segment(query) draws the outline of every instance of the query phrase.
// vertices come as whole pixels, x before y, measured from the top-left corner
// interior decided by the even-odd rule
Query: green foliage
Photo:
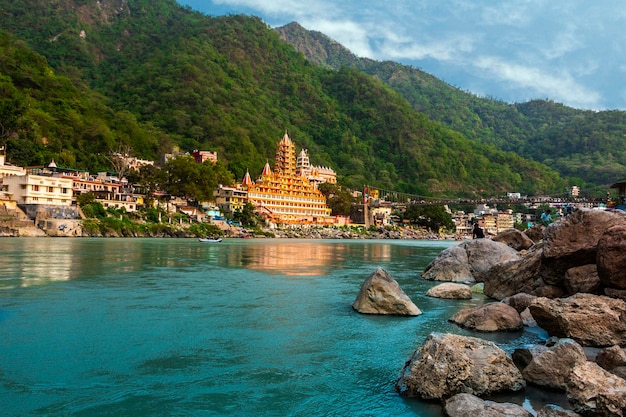
[[[390,63],[379,63],[341,54],[342,48],[329,42],[326,46],[334,52],[326,68],[313,65],[256,17],[236,16],[210,18],[180,6],[173,0],[135,0],[116,5],[89,0],[79,3],[18,0],[0,3],[0,28],[12,33],[0,33],[0,91],[7,93],[0,103],[0,115],[10,113],[3,122],[11,132],[7,144],[10,161],[22,165],[41,165],[52,159],[93,171],[112,169],[106,155],[125,145],[137,156],[156,160],[175,145],[187,153],[195,149],[218,151],[220,162],[213,167],[172,160],[162,171],[142,170],[137,176],[149,192],[157,188],[198,200],[211,198],[213,187],[242,179],[246,170],[258,175],[266,161],[271,159],[284,128],[299,147],[308,148],[313,163],[330,166],[337,171],[340,184],[358,190],[365,184],[406,193],[447,197],[475,197],[515,191],[531,194],[562,192],[568,184],[553,168],[581,176],[585,167],[601,165],[604,149],[602,127],[620,120],[621,114],[594,118],[596,126],[587,133],[586,152],[572,157],[563,150],[550,148],[564,120],[573,120],[578,111],[552,107],[554,122],[548,123],[541,109],[526,108],[478,98],[444,85],[434,77]],[[615,150],[601,170],[593,170],[598,181],[618,172],[626,155]],[[549,163],[550,167],[521,157],[512,151]],[[617,134],[611,134],[611,146],[620,149]],[[579,145],[573,132],[567,144]],[[577,128],[585,127],[586,112]],[[327,67],[345,65],[338,72]]]
[[[182,156],[170,160],[164,164],[161,170],[155,172],[158,183],[162,186],[163,190],[172,195],[182,196],[199,201],[209,200],[213,198],[213,190],[217,188],[218,184],[231,184],[235,182],[232,176],[226,169],[223,164],[219,162],[215,165],[209,161],[198,164],[191,156]]]
[[[213,224],[209,223],[193,223],[188,227],[188,232],[198,237],[202,237],[213,236],[213,237],[222,236],[223,234],[222,230],[217,226]]]
[[[361,71],[375,77],[401,94],[416,110],[462,134],[482,150],[481,144],[492,145],[497,149],[518,154],[521,158],[528,158],[551,167],[565,177],[571,177],[569,184],[587,187],[606,185],[624,177],[626,169],[626,154],[624,150],[626,142],[626,111],[605,111],[601,112],[578,110],[547,100],[535,100],[524,103],[508,104],[501,101],[480,97],[451,86],[423,71],[392,62],[380,62],[360,58],[319,32],[307,31],[295,22],[276,30],[290,43],[307,56],[310,61],[337,70],[347,66]],[[555,178],[544,179],[545,183],[537,188],[530,184],[544,168],[537,165],[515,167],[511,164],[511,169],[520,173],[520,180],[511,184],[518,191],[532,194],[551,185]],[[523,173],[529,168],[536,173],[529,175]],[[498,179],[497,174],[489,179]],[[518,163],[527,164],[520,159]]]
[[[236,210],[233,216],[235,220],[241,223],[241,225],[248,227],[256,227],[261,223],[261,219],[256,215],[254,211],[254,207],[251,203],[247,202],[241,209]]]
[[[327,197],[327,205],[332,211],[331,215],[350,215],[352,204],[356,202],[350,191],[336,184],[326,183],[319,184],[319,190]]]
[[[409,205],[403,215],[403,219],[409,220],[412,224],[424,227],[433,232],[438,232],[442,229],[453,231],[455,230],[455,225],[450,214],[445,209],[443,206],[427,206]]]
[[[96,201],[91,202],[85,205],[80,205],[84,215],[88,218],[102,219],[107,217],[107,212],[101,203]]]

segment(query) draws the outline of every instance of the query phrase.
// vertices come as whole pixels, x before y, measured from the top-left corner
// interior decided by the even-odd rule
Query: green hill
[[[17,112],[3,110],[13,128],[7,136],[9,157],[17,164],[43,164],[53,158],[62,165],[93,170],[106,164],[106,153],[128,146],[138,157],[156,159],[176,145],[187,152],[196,149],[213,150],[239,180],[248,168],[254,177],[274,155],[275,145],[286,129],[298,147],[308,148],[314,164],[328,165],[337,170],[340,184],[360,189],[364,184],[413,194],[461,197],[500,195],[510,190],[529,194],[565,192],[567,184],[552,168],[497,148],[498,143],[480,143],[415,109],[415,104],[383,82],[383,77],[369,75],[361,68],[336,70],[313,64],[259,19],[245,16],[209,17],[178,5],[174,0],[131,0],[127,2],[50,0],[16,1],[0,3],[0,28],[12,34],[3,34],[1,72],[3,83],[24,106]],[[23,76],[24,67],[36,68],[36,74],[48,74],[56,83],[48,84],[49,79]],[[11,56],[15,65],[4,65],[4,56]],[[36,100],[37,113],[28,105]]]
[[[347,49],[320,32],[308,31],[295,22],[276,29],[282,38],[304,54],[310,61],[323,67],[338,70],[343,66],[357,69],[375,77],[399,93],[418,111],[454,130],[477,143],[488,144],[550,166],[574,183],[590,187],[611,183],[626,176],[626,111],[606,111],[598,112],[578,110],[546,100],[536,100],[525,103],[508,104],[500,101],[479,97],[454,87],[420,70],[393,62],[381,62],[357,57]]]

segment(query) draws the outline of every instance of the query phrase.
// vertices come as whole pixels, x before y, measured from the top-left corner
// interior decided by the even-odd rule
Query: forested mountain
[[[276,29],[281,38],[293,45],[312,62],[327,68],[338,70],[343,66],[354,68],[376,77],[402,95],[418,111],[477,142],[493,145],[502,150],[515,152],[521,156],[549,165],[579,185],[594,185],[607,184],[626,177],[626,111],[606,111],[598,112],[578,110],[546,100],[536,100],[524,103],[509,104],[496,100],[479,97],[451,86],[427,73],[417,69],[392,62],[381,62],[358,57],[336,42],[319,32],[306,30],[296,22]]]
[[[276,144],[286,129],[298,147],[308,148],[313,163],[334,167],[342,184],[359,189],[363,184],[415,194],[459,197],[500,195],[510,190],[530,194],[564,192],[568,184],[550,167],[498,149],[495,143],[481,144],[429,117],[425,111],[416,111],[414,102],[386,85],[382,77],[368,75],[363,68],[328,69],[311,63],[257,18],[243,16],[209,17],[178,5],[174,0],[80,0],[16,0],[0,3],[0,53],[0,90],[8,93],[0,98],[0,116],[10,161],[21,164],[43,164],[54,158],[61,165],[92,170],[104,168],[110,151],[131,147],[135,156],[154,159],[176,146],[185,151],[196,149],[217,151],[220,159],[239,180],[247,170],[258,176],[265,162],[273,159]]]

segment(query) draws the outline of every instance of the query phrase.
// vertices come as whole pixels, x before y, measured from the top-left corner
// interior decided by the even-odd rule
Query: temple
[[[274,171],[272,171],[268,162],[257,180],[252,182],[248,172],[242,183],[242,187],[247,188],[249,202],[255,207],[255,211],[264,217],[267,221],[277,224],[333,224],[335,219],[331,214],[331,210],[326,203],[326,198],[306,176],[303,170],[297,170],[295,146],[286,132],[282,139],[277,145],[275,160]]]

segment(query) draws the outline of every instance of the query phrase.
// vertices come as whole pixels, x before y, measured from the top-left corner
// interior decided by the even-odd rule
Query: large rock
[[[616,368],[626,366],[626,350],[616,345],[601,350],[596,357],[596,362],[599,366],[608,371],[611,372]]]
[[[437,281],[458,282],[475,282],[471,269],[465,245],[459,244],[448,248],[444,250],[432,261],[427,266],[421,275],[424,279]]]
[[[421,347],[415,351],[410,360],[406,362],[401,375],[396,384],[396,391],[405,396],[431,400],[447,398],[458,393],[467,393],[479,396],[492,394],[505,391],[517,391],[525,388],[525,382],[519,370],[503,350],[493,343],[479,338],[448,334],[432,333]]]
[[[619,377],[608,372],[593,362],[585,362],[578,365],[573,368],[567,383],[567,396],[575,411],[585,416],[618,416],[622,417],[626,415],[626,380]]]
[[[529,237],[532,241],[536,243],[540,242],[543,238],[543,233],[546,227],[541,224],[535,224],[530,228],[524,231],[524,234]]]
[[[583,346],[591,346],[602,347],[615,345],[626,346],[626,301],[608,297],[581,293],[562,299],[550,299],[543,297],[539,297],[533,301],[529,307],[531,314],[539,326],[548,332],[551,336],[572,338]]]
[[[534,242],[528,235],[521,231],[516,229],[509,229],[501,232],[491,239],[497,242],[503,243],[512,248],[518,251],[526,250],[533,246]]]
[[[517,310],[507,304],[499,302],[494,302],[475,307],[464,309],[456,313],[448,320],[464,328],[485,332],[510,331],[517,331],[523,329],[523,322]]]
[[[626,224],[618,224],[607,229],[598,242],[596,259],[599,279],[604,286],[620,289],[626,289]]]
[[[580,209],[561,221],[553,223],[545,229],[543,236],[543,261],[542,276],[546,284],[561,285],[566,271],[573,267],[596,263],[597,247],[600,239],[609,227],[620,224],[626,224],[626,215],[620,211],[606,211],[586,209]]]
[[[457,394],[445,401],[444,410],[445,415],[449,417],[516,417],[532,417],[532,414],[521,406],[510,403],[499,403],[492,401],[482,399],[472,394],[461,393]]]
[[[581,346],[571,339],[560,339],[556,344],[542,351],[535,355],[527,366],[522,370],[522,374],[526,381],[544,387],[565,391],[568,378],[572,368],[577,365],[587,361],[586,355]]]
[[[567,293],[571,295],[581,292],[597,294],[600,288],[600,281],[596,264],[590,264],[571,268],[566,271],[564,279],[564,285]]]
[[[533,359],[549,349],[549,346],[534,344],[523,347],[515,349],[511,355],[512,359],[517,367],[521,370],[525,368],[531,363]]]
[[[490,297],[501,300],[519,293],[525,293],[536,295],[535,293],[546,285],[540,276],[540,272],[542,265],[542,245],[538,244],[521,257],[514,258],[496,264],[489,270],[484,279],[484,294]]]
[[[455,299],[472,299],[472,288],[466,284],[446,282],[438,285],[429,289],[426,295],[430,297],[438,298]]]
[[[503,299],[502,302],[509,305],[514,308],[520,313],[527,309],[532,302],[538,297],[522,292],[509,297]]]
[[[450,247],[440,253],[425,269],[422,273],[423,278],[429,280],[460,282],[483,282],[489,269],[494,265],[514,259],[519,259],[519,255],[517,251],[502,243],[496,242],[489,239],[475,239],[465,241],[455,246]]]
[[[366,314],[378,314],[401,315],[416,316],[422,314],[418,307],[409,298],[400,287],[398,283],[382,268],[377,268],[363,283],[357,296],[352,306],[356,311]]]

